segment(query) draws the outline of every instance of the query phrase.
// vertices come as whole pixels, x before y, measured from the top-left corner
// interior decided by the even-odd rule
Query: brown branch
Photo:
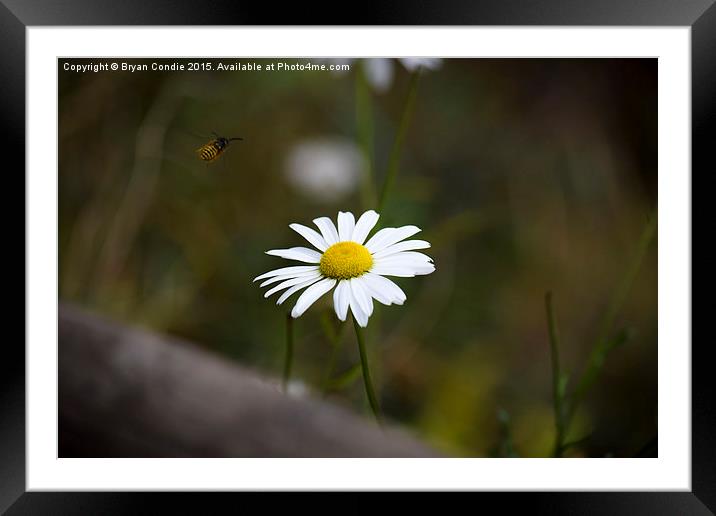
[[[291,398],[280,392],[280,382],[267,380],[255,373],[212,355],[186,342],[118,324],[61,303],[59,311],[59,456],[138,457],[418,457],[437,456],[436,452],[400,430],[393,428],[380,429],[377,425],[335,405],[309,398]]]

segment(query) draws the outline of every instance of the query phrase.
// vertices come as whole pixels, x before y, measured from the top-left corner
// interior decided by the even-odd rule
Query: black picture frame
[[[29,26],[56,25],[295,25],[302,21],[311,25],[539,25],[690,26],[692,30],[692,171],[703,175],[716,170],[716,155],[711,151],[716,125],[716,7],[713,0],[527,0],[460,1],[450,0],[399,7],[391,2],[363,4],[353,18],[346,21],[337,9],[310,8],[304,3],[273,8],[264,3],[218,0],[208,4],[200,1],[142,0],[0,0],[0,109],[6,157],[19,161],[14,167],[7,163],[6,176],[14,175],[21,182],[24,201],[24,181],[18,171],[25,168],[25,29]],[[149,501],[161,504],[162,512],[173,512],[173,504],[183,512],[208,513],[217,498],[206,493],[196,497],[125,493],[25,493],[25,351],[19,339],[6,339],[0,361],[0,511],[12,514],[104,514],[143,513],[149,511]],[[502,511],[523,506],[536,513],[607,514],[714,514],[716,507],[716,420],[707,353],[712,344],[694,339],[692,343],[692,492],[684,492],[479,494],[499,501]],[[19,191],[6,196],[20,197]],[[26,304],[13,301],[12,307]]]

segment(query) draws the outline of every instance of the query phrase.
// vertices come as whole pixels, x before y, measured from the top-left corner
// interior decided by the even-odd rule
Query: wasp
[[[216,137],[196,150],[200,159],[207,162],[211,162],[214,161],[224,152],[231,141],[240,141],[244,138],[238,137],[228,138],[221,136],[214,132],[211,133]]]

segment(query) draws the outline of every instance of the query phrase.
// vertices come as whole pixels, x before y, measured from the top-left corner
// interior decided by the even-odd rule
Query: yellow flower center
[[[322,255],[319,266],[321,274],[326,277],[337,279],[348,279],[360,276],[370,270],[373,264],[372,256],[366,247],[354,242],[345,241],[337,243],[329,247]]]

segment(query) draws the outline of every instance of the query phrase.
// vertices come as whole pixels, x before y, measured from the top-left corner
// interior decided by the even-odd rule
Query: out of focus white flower
[[[393,59],[377,58],[363,59],[364,71],[368,82],[377,93],[384,93],[392,86],[394,75],[394,63]],[[398,61],[410,72],[414,72],[421,68],[435,71],[440,68],[442,64],[442,58],[421,58],[411,57],[409,58],[399,58]]]
[[[388,90],[392,84],[394,76],[394,66],[392,60],[383,58],[363,59],[363,66],[366,79],[376,92],[382,93]]]
[[[392,85],[395,73],[394,66],[394,60],[387,58],[366,58],[361,60],[366,79],[376,93],[383,93],[390,89]],[[442,66],[442,58],[437,58],[404,57],[397,60],[410,72],[414,72],[421,68],[428,70],[434,71],[438,69]],[[350,64],[356,61],[356,59],[350,58],[329,58],[319,60],[337,64]],[[345,73],[342,71],[336,71],[336,73]]]
[[[351,194],[357,187],[363,170],[366,165],[364,157],[358,147],[349,140],[337,138],[320,139],[303,141],[292,148],[287,157],[285,165],[285,174],[291,185],[302,193],[325,202],[329,202],[339,200]]]
[[[421,67],[429,70],[434,71],[438,69],[442,66],[442,58],[422,58],[410,57],[408,58],[401,58],[400,60],[404,67],[409,71],[414,71]]]
[[[309,394],[309,390],[306,384],[301,380],[290,380],[287,385],[286,389],[286,393],[290,396],[296,398],[305,398]]]

